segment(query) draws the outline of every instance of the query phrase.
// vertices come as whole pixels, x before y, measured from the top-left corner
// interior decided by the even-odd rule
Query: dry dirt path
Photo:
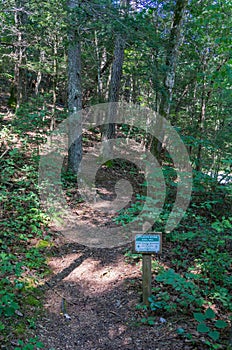
[[[37,335],[44,344],[46,350],[76,350],[83,349],[87,350],[114,349],[146,350],[197,349],[177,336],[175,329],[180,325],[168,322],[162,324],[157,316],[157,325],[151,327],[137,323],[141,317],[141,311],[136,310],[136,305],[140,303],[141,295],[141,263],[132,265],[127,263],[123,254],[125,248],[105,249],[92,250],[76,244],[66,244],[59,248],[54,257],[50,258],[49,264],[53,272],[44,290],[45,294],[45,315],[38,321],[37,330]],[[64,316],[65,311],[68,316]]]

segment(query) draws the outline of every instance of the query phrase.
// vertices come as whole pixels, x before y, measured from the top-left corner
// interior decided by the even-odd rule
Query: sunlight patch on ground
[[[122,260],[118,260],[113,264],[106,266],[101,266],[99,261],[92,258],[88,258],[79,266],[74,269],[64,280],[70,282],[77,282],[84,286],[85,286],[85,294],[90,295],[96,295],[101,294],[111,289],[113,285],[122,283],[124,279],[129,278],[136,277],[140,273],[135,271],[131,272],[125,269],[125,264]]]
[[[115,326],[116,325],[109,327],[108,335],[111,340],[112,340],[116,337],[123,334],[126,330],[127,327],[123,325]]]
[[[78,253],[72,253],[74,254],[69,254],[65,256],[61,257],[55,257],[51,258],[48,262],[49,267],[50,267],[54,274],[60,273],[62,271],[66,268],[67,268],[78,259],[82,256],[82,253],[76,254]]]

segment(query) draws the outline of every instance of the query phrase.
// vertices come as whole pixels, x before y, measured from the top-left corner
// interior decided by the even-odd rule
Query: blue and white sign
[[[135,248],[136,252],[143,253],[156,253],[161,252],[161,234],[137,234],[135,238]]]

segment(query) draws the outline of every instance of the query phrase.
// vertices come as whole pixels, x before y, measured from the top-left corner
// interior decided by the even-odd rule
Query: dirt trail
[[[133,350],[184,349],[197,349],[178,337],[175,330],[178,326],[167,322],[162,324],[157,316],[157,325],[151,327],[137,324],[141,316],[141,311],[136,310],[136,305],[141,301],[141,263],[132,265],[125,262],[123,252],[126,248],[104,249],[92,250],[76,244],[67,244],[60,248],[55,257],[51,258],[49,264],[54,274],[46,284],[45,291],[45,316],[38,321],[37,335],[45,345],[45,350],[77,350],[81,349],[92,350],[129,349]]]
[[[157,315],[157,323],[153,326],[141,325],[140,319],[145,315],[143,311],[135,308],[141,301],[142,286],[141,271],[141,262],[137,264],[127,264],[124,254],[125,250],[132,246],[110,249],[92,249],[73,243],[59,242],[57,250],[49,262],[53,274],[47,282],[45,290],[45,300],[46,316],[38,321],[37,334],[40,339],[45,345],[45,350],[77,350],[81,349],[90,350],[109,350],[113,349],[136,350],[181,350],[198,349],[187,341],[176,334],[177,327],[184,327],[184,320],[176,321],[177,317],[162,323]],[[105,166],[98,172],[97,183],[98,192],[106,199],[111,201],[115,194],[115,181],[121,178],[125,178],[133,183],[135,193],[143,194],[143,189],[140,185],[144,180],[139,171],[135,177],[136,170],[131,174],[131,164],[128,165],[127,175],[123,174],[126,170],[116,163],[112,169]],[[110,215],[96,213],[90,206],[79,201],[79,196],[76,185],[69,189],[69,196],[67,196],[67,202],[79,221],[87,225],[95,225],[100,229],[101,225],[115,225]],[[171,260],[169,248],[165,246],[161,258],[164,263]],[[136,200],[135,194],[131,202]],[[201,343],[199,349],[204,350]],[[65,311],[62,305],[65,304]]]

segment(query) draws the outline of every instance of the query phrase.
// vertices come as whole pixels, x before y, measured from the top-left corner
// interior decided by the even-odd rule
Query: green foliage
[[[20,340],[18,341],[19,345],[20,346],[15,347],[14,350],[35,350],[44,348],[44,344],[41,342],[36,339],[38,338],[30,338],[28,342],[25,343],[24,341]]]
[[[204,301],[202,297],[200,297],[199,288],[191,281],[181,276],[172,269],[169,269],[169,270],[161,272],[156,278],[157,281],[167,285],[169,285],[173,288],[175,292],[178,292],[178,296],[175,303],[177,308],[178,306],[180,310],[184,308],[188,310],[188,305],[191,305],[197,308],[201,307],[203,305]]]
[[[156,325],[155,324],[155,322],[154,317],[150,316],[152,317],[141,318],[141,322],[142,324],[146,324],[150,326]]]
[[[17,313],[27,312],[26,308],[40,307],[38,300],[27,295],[28,290],[34,287],[37,276],[41,277],[49,272],[46,262],[46,259],[41,249],[45,249],[45,243],[33,247],[30,243],[32,239],[36,240],[40,239],[40,242],[47,242],[47,225],[50,220],[40,207],[37,181],[38,165],[38,157],[37,146],[34,140],[38,141],[39,132],[34,134],[35,138],[27,135],[26,121],[31,119],[31,115],[24,114],[25,126],[23,123],[20,130],[18,123],[14,122],[10,125],[4,126],[1,131],[1,136],[4,141],[2,148],[6,147],[7,151],[4,157],[0,158],[1,172],[0,192],[1,206],[1,219],[0,228],[1,232],[0,241],[1,246],[0,261],[0,314],[2,321],[0,325],[3,335],[2,341],[7,343],[8,334],[15,334],[17,337],[24,338],[26,334],[30,334],[29,329],[33,328],[34,321],[30,317],[24,322],[18,322]],[[27,343],[21,340],[18,349],[36,349],[41,347],[41,343],[32,339]],[[34,120],[34,126],[36,131],[38,120]]]
[[[16,313],[14,312],[19,309],[19,304],[14,300],[16,299],[14,294],[9,292],[9,290],[5,290],[7,291],[2,291],[0,292],[1,296],[0,309],[0,314],[2,314],[8,317],[8,316],[12,316]]]
[[[224,331],[228,327],[228,323],[218,317],[213,310],[209,307],[202,313],[202,306],[215,304],[220,305],[222,313],[226,315],[231,308],[231,276],[229,272],[231,267],[232,259],[227,246],[231,244],[231,223],[230,212],[219,217],[219,213],[223,208],[225,204],[221,199],[215,200],[217,207],[214,209],[215,202],[204,198],[206,192],[202,192],[201,196],[204,202],[193,201],[178,229],[169,234],[166,238],[174,244],[172,264],[178,272],[175,272],[174,268],[164,270],[158,269],[156,279],[156,287],[153,294],[150,299],[150,309],[153,314],[143,318],[143,323],[154,324],[157,315],[174,315],[178,314],[193,315],[196,323],[196,329],[199,334],[203,333],[206,337],[204,343],[212,349],[216,349],[220,348],[221,337]],[[189,331],[181,328],[177,333],[182,336],[194,342],[194,335]],[[223,193],[227,193],[228,186],[224,186]],[[202,184],[205,189],[205,183],[201,177]]]
[[[163,310],[169,313],[175,312],[175,311],[177,308],[177,304],[171,301],[171,298],[169,293],[167,292],[161,292],[161,291],[155,295],[153,295],[149,298],[150,306],[151,311],[156,312]]]
[[[170,270],[160,273],[155,280],[164,284],[171,285],[178,293],[178,297],[173,298],[172,292],[164,292],[156,288],[156,294],[151,296],[149,299],[150,305],[150,309],[154,315],[141,318],[141,323],[151,325],[155,325],[156,315],[163,314],[165,312],[169,314],[183,313],[188,310],[188,305],[197,310],[200,310],[200,308],[206,301],[201,298],[197,300],[196,290],[200,295],[200,290],[191,281],[190,283],[170,269]],[[220,337],[220,331],[228,327],[228,323],[223,320],[216,318],[216,314],[209,306],[204,313],[194,311],[193,316],[196,322],[197,322],[196,329],[198,333],[203,333],[208,336],[208,340],[204,342],[211,347],[216,349],[219,344],[217,342]],[[192,340],[193,337],[191,333],[187,333],[184,329],[178,327],[177,332],[178,334]]]
[[[133,263],[131,264],[138,262],[140,259],[141,261],[142,255],[143,254],[132,252],[134,251],[129,250],[127,251],[126,251],[124,255],[126,260],[129,263]]]
[[[205,333],[214,341],[218,341],[220,337],[220,333],[215,329],[223,329],[227,327],[228,326],[226,322],[222,320],[215,320],[213,325],[212,323],[212,325],[206,323],[208,319],[209,321],[214,320],[216,316],[215,312],[210,308],[209,308],[204,312],[206,313],[194,313],[194,318],[198,323],[197,327],[197,331],[200,333]]]

